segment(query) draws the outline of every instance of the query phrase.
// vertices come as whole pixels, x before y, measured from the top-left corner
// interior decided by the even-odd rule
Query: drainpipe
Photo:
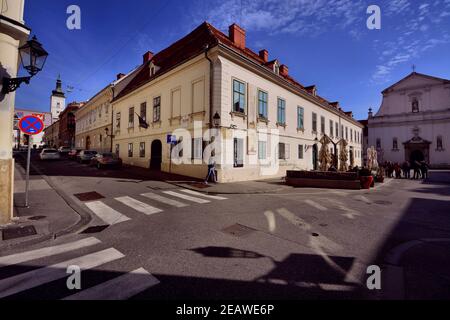
[[[209,127],[212,128],[213,124],[213,107],[212,109],[213,101],[213,78],[214,74],[213,69],[213,64],[212,60],[208,57],[208,52],[210,49],[209,45],[207,44],[205,47],[205,57],[210,63],[210,72],[209,91]]]
[[[113,105],[111,102],[112,102],[113,99],[114,101],[114,86],[111,87],[112,93],[112,98],[110,103],[111,103],[111,126],[110,141],[111,139],[110,151],[112,154],[113,150],[113,139],[114,131],[113,132],[114,123],[113,125],[114,119]]]

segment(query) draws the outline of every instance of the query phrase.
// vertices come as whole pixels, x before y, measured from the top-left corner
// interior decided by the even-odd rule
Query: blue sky
[[[289,73],[304,85],[316,84],[320,95],[331,101],[339,101],[345,110],[352,110],[357,119],[366,118],[368,107],[379,108],[382,90],[411,72],[413,63],[419,72],[450,79],[450,0],[399,0],[381,1],[345,0],[180,0],[25,0],[25,21],[50,54],[43,71],[16,92],[16,107],[45,111],[49,111],[49,98],[57,77],[60,73],[68,102],[87,100],[115,78],[117,73],[129,71],[141,63],[143,53],[148,50],[157,52],[175,41],[206,20],[225,32],[231,23],[236,22],[247,30],[247,46],[256,52],[265,47],[269,52],[269,59],[276,58],[289,67]],[[366,26],[367,15],[366,10],[371,3],[381,7],[381,30],[369,30]],[[66,28],[67,6],[75,4],[81,8],[81,30],[70,30]],[[67,92],[67,86],[73,87],[72,93]]]

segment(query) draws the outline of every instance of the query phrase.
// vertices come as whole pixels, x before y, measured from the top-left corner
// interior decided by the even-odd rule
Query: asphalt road
[[[450,298],[450,227],[449,172],[434,172],[429,181],[391,180],[375,189],[358,191],[313,189],[289,189],[281,193],[245,195],[231,194],[209,197],[189,192],[166,182],[155,180],[158,174],[127,170],[101,170],[66,160],[51,162],[37,162],[38,168],[76,201],[97,216],[84,233],[74,234],[18,251],[6,252],[0,259],[0,297],[8,299],[58,299],[65,298],[84,299],[107,298],[129,299],[331,299]],[[367,290],[367,268],[370,264],[381,267],[381,290]],[[65,272],[69,264],[81,267],[81,290],[69,290],[66,283],[69,275]],[[94,191],[102,198],[82,202],[74,195]]]

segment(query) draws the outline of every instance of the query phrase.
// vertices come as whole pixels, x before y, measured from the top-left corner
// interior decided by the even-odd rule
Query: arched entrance
[[[318,170],[318,148],[317,144],[315,144],[313,145],[312,154],[313,168],[314,170]]]
[[[160,140],[153,140],[151,144],[151,150],[150,169],[153,170],[161,170],[162,154],[162,144]]]
[[[425,161],[425,157],[422,151],[420,150],[415,150],[411,152],[410,157],[410,163]]]
[[[91,143],[90,136],[87,136],[86,139],[85,149],[88,150],[90,149],[91,145]]]

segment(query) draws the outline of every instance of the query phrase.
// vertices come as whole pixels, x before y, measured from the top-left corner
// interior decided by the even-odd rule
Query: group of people
[[[392,178],[400,178],[411,179],[411,170],[413,170],[413,174],[412,179],[426,179],[428,176],[428,164],[424,161],[414,161],[412,162],[406,161],[401,164],[397,163],[389,162],[386,161],[380,166],[384,168],[387,177]]]

